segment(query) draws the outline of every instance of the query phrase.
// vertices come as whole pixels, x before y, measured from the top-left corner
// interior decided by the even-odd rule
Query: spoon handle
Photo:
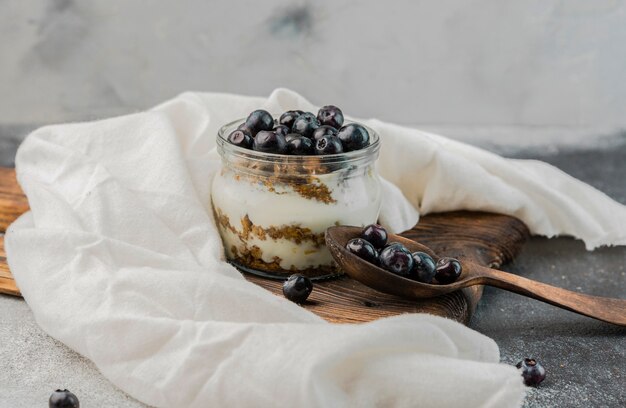
[[[626,300],[620,299],[593,296],[575,292],[553,286],[526,278],[498,270],[475,265],[479,268],[483,283],[536,299],[574,312],[610,323],[626,327]]]

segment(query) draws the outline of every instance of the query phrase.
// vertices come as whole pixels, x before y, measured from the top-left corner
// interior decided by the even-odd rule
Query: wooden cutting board
[[[401,235],[425,244],[439,254],[473,261],[488,266],[496,268],[510,261],[518,254],[529,235],[527,227],[519,220],[510,216],[487,213],[460,211],[425,215],[416,226]],[[399,314],[424,312],[446,317],[468,324],[482,293],[482,286],[476,286],[436,298],[417,301],[407,300],[373,290],[348,277],[317,283],[305,307],[328,321],[338,323],[359,323]],[[28,202],[16,181],[14,169],[0,167],[0,233],[4,233],[11,222],[28,209]],[[4,236],[0,240],[0,293],[21,296],[6,262],[4,247]],[[250,275],[244,275],[248,280],[263,287],[277,295],[282,296],[282,283]]]

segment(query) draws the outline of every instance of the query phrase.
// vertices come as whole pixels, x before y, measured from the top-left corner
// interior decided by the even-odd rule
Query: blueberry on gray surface
[[[252,134],[258,133],[260,131],[267,131],[272,130],[274,126],[274,122],[273,118],[270,113],[264,110],[254,110],[248,117],[245,122],[245,126],[250,129]]]
[[[284,112],[281,116],[280,115],[279,122],[280,124],[286,126],[290,129],[293,127],[293,124],[296,118],[300,116],[303,112],[301,111],[292,110]]]
[[[414,263],[413,269],[411,273],[411,279],[424,283],[431,283],[435,276],[436,270],[436,266],[435,262],[432,257],[427,254],[423,252],[412,252],[412,256]]]
[[[545,379],[546,373],[545,368],[534,359],[526,358],[525,359],[517,363],[516,367],[520,370],[524,381],[525,385],[530,386],[534,386],[538,385]]]
[[[388,245],[380,252],[379,257],[380,266],[388,271],[403,277],[409,277],[413,268],[413,259],[411,253],[403,245],[400,244],[396,245]]]
[[[343,145],[345,151],[350,151],[362,149],[368,145],[370,139],[368,131],[361,125],[356,123],[352,123],[342,127],[337,133],[338,138],[340,139]]]
[[[282,288],[284,296],[289,300],[296,303],[300,304],[304,303],[312,291],[313,285],[310,279],[300,274],[295,274],[290,276],[284,283]]]
[[[290,128],[284,125],[278,125],[274,127],[273,131],[284,136],[285,136],[290,133]]]
[[[287,153],[291,155],[310,155],[314,153],[314,146],[312,140],[306,137],[299,135],[295,137],[291,137],[287,142]]]
[[[248,149],[252,148],[253,140],[252,136],[245,130],[242,130],[238,129],[230,133],[227,139],[231,144],[244,148]]]
[[[318,155],[337,154],[343,152],[343,147],[341,141],[337,137],[333,136],[325,136],[315,141],[314,151]]]
[[[379,249],[385,246],[387,242],[388,236],[387,231],[380,225],[376,224],[372,224],[365,227],[364,228],[361,234],[361,237],[371,243],[375,248]]]
[[[49,408],[79,408],[80,404],[78,399],[76,395],[66,389],[62,390],[58,389],[52,393],[49,399]]]
[[[303,136],[311,138],[314,130],[318,128],[320,125],[316,117],[312,113],[306,112],[297,117],[294,121],[292,128],[292,132],[297,133]]]
[[[253,145],[253,150],[269,153],[283,154],[286,153],[287,147],[287,143],[284,136],[280,135],[275,132],[271,131],[259,131],[254,138]]]
[[[318,112],[317,118],[320,124],[325,125],[331,126],[338,129],[343,125],[344,121],[344,117],[342,111],[337,107],[332,105],[328,105],[321,108]]]
[[[337,134],[337,129],[334,128],[330,126],[324,125],[322,125],[313,131],[312,136],[313,140],[317,140],[325,136],[336,136]]]
[[[377,265],[379,264],[378,253],[373,245],[369,242],[362,238],[353,238],[347,242],[346,247],[348,251],[373,264]]]
[[[461,264],[457,259],[446,257],[439,259],[436,265],[436,270],[435,277],[438,282],[442,284],[448,284],[456,281],[461,274],[462,270]]]

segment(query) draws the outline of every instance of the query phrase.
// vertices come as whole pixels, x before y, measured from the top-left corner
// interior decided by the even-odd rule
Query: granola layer
[[[228,258],[238,264],[253,269],[268,272],[277,275],[290,275],[297,272],[310,277],[323,276],[337,274],[339,271],[325,246],[324,233],[313,233],[310,228],[293,225],[274,226],[264,227],[254,224],[246,214],[240,221],[240,228],[236,228],[225,214],[218,208],[214,206],[214,213],[225,245]],[[292,255],[299,251],[299,265],[295,265],[274,254],[284,249],[286,245],[291,245],[293,251]],[[269,246],[269,253],[264,254],[263,249],[259,245]]]
[[[340,269],[335,265],[321,265],[314,267],[307,268],[303,270],[297,269],[292,265],[290,269],[285,269],[280,266],[282,260],[278,257],[273,257],[273,262],[265,262],[262,258],[263,254],[261,249],[254,245],[250,250],[238,251],[237,247],[233,245],[230,249],[231,254],[230,258],[234,263],[245,267],[278,275],[289,276],[294,273],[300,273],[308,277],[316,277],[340,274]]]
[[[282,190],[288,188],[292,190],[300,196],[307,199],[319,201],[328,204],[336,203],[328,186],[317,177],[311,175],[294,177],[285,177],[278,168],[274,175],[247,173],[243,172],[239,173],[234,176],[235,180],[240,181],[244,179],[251,183],[259,183],[264,185],[268,191],[278,194],[285,194],[288,192]],[[222,175],[225,170],[222,168]]]

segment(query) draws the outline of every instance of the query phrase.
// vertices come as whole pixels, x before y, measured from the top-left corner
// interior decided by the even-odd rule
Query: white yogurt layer
[[[244,235],[242,220],[246,217],[257,227],[268,229],[272,227],[279,229],[290,226],[310,229],[313,234],[323,234],[328,227],[335,225],[347,225],[362,226],[376,222],[381,202],[380,185],[375,174],[367,172],[358,176],[344,179],[334,174],[316,176],[329,189],[334,202],[328,203],[312,198],[302,196],[287,185],[274,183],[272,192],[266,184],[243,177],[236,177],[232,172],[225,168],[223,172],[217,175],[212,186],[213,207],[228,219],[231,225],[238,233],[219,227],[228,258],[235,256],[230,249],[234,246],[239,254],[248,252],[255,246],[261,250],[263,262],[272,263],[277,256],[280,260],[280,267],[286,270],[294,268],[298,270],[332,265],[332,258],[327,248],[309,240],[304,240],[299,244],[291,240],[282,238],[274,239],[267,235],[264,240],[250,234],[245,241],[240,236]]]

